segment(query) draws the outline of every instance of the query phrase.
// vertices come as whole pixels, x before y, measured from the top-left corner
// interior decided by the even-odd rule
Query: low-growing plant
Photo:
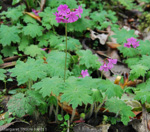
[[[120,120],[125,125],[127,125],[131,118],[135,116],[131,107],[126,104],[121,98],[125,92],[120,85],[115,84],[109,80],[103,78],[103,72],[106,72],[112,68],[117,64],[117,60],[111,58],[105,59],[103,65],[99,60],[98,56],[94,54],[89,50],[83,50],[78,35],[83,34],[87,27],[90,28],[104,29],[109,25],[113,27],[119,27],[116,25],[117,19],[115,12],[108,10],[102,10],[102,7],[99,8],[95,6],[96,1],[78,1],[83,4],[79,6],[76,0],[68,1],[58,0],[52,1],[50,0],[46,1],[45,9],[41,12],[37,6],[36,1],[26,1],[26,5],[22,3],[21,5],[14,7],[0,13],[1,19],[4,23],[0,25],[0,47],[1,51],[0,60],[1,65],[3,62],[2,57],[9,57],[13,55],[28,55],[25,58],[21,57],[16,63],[15,67],[8,70],[11,74],[11,77],[16,78],[18,85],[27,85],[26,89],[13,95],[7,104],[8,112],[12,112],[14,116],[21,117],[27,114],[34,115],[38,120],[39,113],[44,114],[49,112],[49,120],[53,120],[52,115],[55,114],[55,121],[65,120],[61,125],[65,131],[69,128],[68,124],[73,121],[79,106],[81,106],[84,110],[84,118],[87,119],[94,115],[97,119],[98,113],[102,107],[107,111],[115,113],[116,117],[108,117],[108,119],[113,124]],[[143,83],[137,86],[137,88],[130,88],[135,94],[134,99],[140,101],[142,104],[148,102],[149,104],[149,71],[150,67],[148,62],[150,53],[149,41],[144,41],[136,39],[137,35],[134,34],[134,30],[127,31],[124,29],[119,30],[114,30],[115,34],[111,37],[117,38],[117,42],[121,45],[118,49],[123,56],[123,60],[128,66],[131,69],[129,79],[134,80],[141,78],[143,79]],[[73,111],[70,118],[68,114],[63,117],[63,105],[65,104]],[[6,82],[6,70],[0,68],[0,80]],[[101,78],[92,78],[91,74],[95,71],[101,72]],[[133,2],[119,1],[120,3],[129,9]],[[13,6],[22,1],[13,0]],[[97,11],[90,12],[92,11],[86,8],[92,6],[92,10],[97,9]],[[108,122],[105,118],[103,123]],[[7,17],[8,21],[4,21]]]
[[[64,115],[64,117],[61,116],[63,115],[58,114],[60,115],[57,115],[59,121],[63,121],[60,125],[60,129],[63,129],[61,130],[62,132],[71,131],[72,130],[73,124],[70,124],[70,116],[68,114]]]

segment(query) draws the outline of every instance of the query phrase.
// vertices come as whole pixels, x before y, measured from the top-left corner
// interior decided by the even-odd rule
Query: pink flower
[[[87,76],[89,76],[88,70],[84,70],[86,71],[82,70],[81,73],[81,74],[83,78]]]
[[[109,61],[107,65],[104,61],[104,63],[99,69],[100,71],[104,71],[102,70],[107,71],[114,67],[114,64],[117,64],[117,59],[113,59],[109,58],[108,61]]]
[[[60,5],[57,9],[59,14],[63,16],[67,16],[68,14],[69,12],[70,14],[70,8],[69,10],[68,5],[64,4],[65,5]]]
[[[110,59],[112,58],[108,59],[109,63],[116,64],[117,63],[117,59]]]
[[[131,44],[129,43],[124,43],[124,47],[131,48]]]
[[[75,10],[76,14],[80,17],[78,18],[81,18],[81,14],[83,13],[83,8],[82,10],[81,6],[79,6],[78,9]]]
[[[132,44],[133,43],[137,41],[135,38],[132,37],[127,39],[128,43]]]
[[[59,23],[63,22],[64,23],[70,23],[74,22],[78,20],[78,15],[81,19],[81,13],[83,13],[83,10],[80,5],[77,10],[76,8],[75,11],[71,11],[65,3],[64,5],[61,5],[57,8],[58,12],[58,14],[56,11],[54,15],[56,16],[56,21]]]
[[[102,70],[107,71],[109,70],[109,68],[105,62],[99,69],[100,71],[104,71]]]
[[[124,47],[131,48],[131,44],[133,47],[134,48],[135,48],[139,46],[139,41],[136,41],[138,40],[132,37],[127,39],[127,43],[124,43]]]
[[[108,59],[109,62],[107,66],[108,66],[109,70],[110,69],[114,67],[114,63],[115,65],[117,63],[117,59]]]
[[[34,9],[32,9],[32,11],[36,16],[40,16],[37,14],[42,11],[37,11]]]
[[[133,48],[135,48],[139,46],[139,41],[132,43]]]
[[[55,12],[55,14],[53,14],[57,17],[56,18],[57,23],[62,23],[60,22],[67,23],[67,20],[63,18],[65,17],[59,15],[59,13]]]
[[[69,12],[71,13],[67,15],[68,21],[70,23],[74,22],[78,20],[77,13],[75,12]]]
[[[67,20],[62,17],[56,17],[56,21],[59,23],[64,22],[62,23],[67,23]]]

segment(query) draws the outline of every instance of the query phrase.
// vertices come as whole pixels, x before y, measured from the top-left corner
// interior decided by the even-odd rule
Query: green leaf
[[[94,102],[102,102],[103,98],[102,93],[97,89],[92,89],[92,97]]]
[[[26,46],[24,53],[27,55],[31,55],[29,56],[34,57],[38,56],[43,57],[45,52],[46,51],[44,51],[36,45],[31,45],[27,47]]]
[[[29,37],[27,38],[26,36],[22,35],[21,40],[19,44],[19,48],[18,46],[19,50],[19,51],[23,51],[23,53],[25,49],[30,43],[30,38]]]
[[[46,64],[42,62],[44,61],[41,59],[35,60],[31,58],[28,58],[26,63],[25,63],[22,61],[18,60],[16,64],[15,68],[8,70],[13,73],[10,75],[13,77],[17,76],[18,85],[27,83],[29,81],[36,81],[37,79],[41,79],[45,78],[47,74],[46,71]]]
[[[72,0],[70,3],[70,0],[64,0],[66,1],[61,0],[63,3],[68,5],[68,7],[72,9],[77,8],[77,1],[76,0]]]
[[[3,47],[4,48],[0,51],[3,53],[4,57],[8,57],[9,55],[9,57],[15,55],[13,54],[17,54],[17,50],[16,47],[12,46],[7,46]]]
[[[65,54],[64,52],[56,51],[52,51],[46,56],[47,58],[46,62],[47,61],[48,62],[47,69],[48,67],[47,73],[49,73],[51,77],[56,76],[64,78],[64,74],[65,60]],[[67,69],[69,68],[71,61],[71,57],[69,53],[67,55]],[[71,74],[69,70],[67,70],[66,75],[66,77],[70,75]]]
[[[21,93],[17,93],[19,94],[14,95],[9,101],[7,105],[8,109],[8,112],[12,112],[14,116],[15,115],[18,115],[16,116],[21,117],[25,115],[26,114],[32,114],[34,112],[35,108],[34,108],[32,103],[31,105],[32,100],[31,100],[27,97],[25,97],[25,94]]]
[[[57,118],[60,122],[61,120],[62,122],[63,118],[61,114],[59,114],[58,113]]]
[[[47,3],[49,7],[55,7],[55,8],[62,4],[67,4],[69,8],[73,9],[77,7],[77,1],[76,0],[72,0],[71,2],[68,0],[63,1],[65,0],[58,0],[52,1],[54,0],[48,0]]]
[[[48,99],[48,103],[51,105],[53,105],[57,106],[57,100],[55,96],[50,96]]]
[[[82,32],[88,28],[92,27],[91,26],[91,22],[93,21],[87,19],[83,17],[77,20],[77,21],[72,23],[68,23],[67,27],[68,25],[68,30],[66,31],[71,32],[77,31],[78,32]]]
[[[15,8],[9,8],[7,12],[3,12],[3,15],[6,15],[6,17],[11,19],[13,21],[17,21],[22,15],[23,17],[23,10],[26,8],[23,6],[19,6]]]
[[[46,104],[44,101],[44,99],[40,93],[38,91],[28,90],[26,93],[26,95],[30,98],[31,98],[36,101],[36,106],[38,106],[42,104]]]
[[[135,8],[135,4],[134,3],[133,4],[134,0],[127,0],[129,1],[125,0],[118,0],[117,1],[121,3],[119,4],[121,4],[127,8],[127,9],[131,9]]]
[[[26,94],[20,93],[17,94],[12,97],[9,101],[7,105],[9,113],[10,112],[11,112],[19,117],[21,117],[25,115],[25,114],[29,114],[32,115],[34,111],[36,111],[37,106],[39,106],[43,104],[45,104],[45,101],[44,103],[43,99],[39,93],[35,91],[30,91],[32,90],[28,91],[27,92]]]
[[[134,117],[135,116],[133,112],[131,111],[131,107],[126,105],[125,102],[116,98],[112,98],[108,100],[107,100],[105,104],[105,108],[109,110],[111,112],[117,113],[116,114],[121,116],[121,120],[125,126],[126,125],[127,125],[130,120],[129,116],[130,117]]]
[[[50,41],[51,41],[51,36],[57,36],[52,34],[54,33],[50,32],[46,32],[48,33],[44,34],[40,37],[38,37],[39,44],[37,44],[41,47],[46,46],[48,46]],[[56,39],[55,41],[57,41]]]
[[[92,54],[93,53],[89,50],[81,50],[76,52],[79,57],[79,63],[80,65],[84,65],[88,68],[98,69],[100,66],[101,65],[99,61],[98,62],[98,57],[96,55]]]
[[[41,18],[42,16],[42,24],[44,27],[45,25],[47,29],[51,29],[51,27],[52,25],[57,26],[58,26],[58,24],[56,20],[55,21],[56,16],[52,13],[55,13],[57,10],[57,8],[51,9],[50,7],[46,7],[48,8],[45,8],[44,12],[40,12],[39,15]]]
[[[81,72],[82,70],[86,70],[87,68],[85,66],[81,65],[77,65],[77,63],[74,63],[73,67],[71,72],[72,72],[74,76],[78,77],[81,76]]]
[[[25,14],[22,18],[24,22],[28,24],[28,23],[37,24],[37,21],[33,18],[30,16],[26,14],[26,16]]]
[[[42,36],[43,32],[42,34],[43,28],[42,26],[39,26],[39,24],[32,24],[30,23],[26,26],[24,26],[23,30],[22,30],[24,34],[24,35],[28,35],[32,37],[33,38],[40,36]]]
[[[0,69],[0,80],[4,81],[6,77],[7,76],[3,73],[6,73],[6,70],[2,69]]]
[[[22,0],[13,0],[12,5],[14,5],[20,2]]]
[[[46,3],[48,6],[49,7],[55,8],[58,7],[61,3],[62,5],[62,1],[58,0],[52,1],[54,0],[47,0]]]
[[[75,109],[79,104],[81,107],[83,102],[85,105],[89,103],[92,104],[93,102],[93,100],[91,96],[90,96],[92,92],[90,86],[92,85],[88,85],[90,81],[91,81],[93,80],[89,77],[81,78],[71,77],[66,80],[66,85],[63,91],[63,95],[61,97],[61,102],[67,102],[72,105],[72,108]]]
[[[5,25],[1,25],[0,28],[0,44],[1,42],[3,46],[10,45],[11,45],[11,42],[16,43],[16,42],[19,43],[20,42],[20,38],[18,34],[19,34],[20,31],[19,30],[16,26],[9,27]]]
[[[103,80],[99,81],[100,82],[96,85],[98,85],[98,89],[106,93],[104,94],[107,95],[108,98],[115,97],[119,97],[120,99],[123,93],[123,91],[120,86],[115,84],[109,80]]]
[[[2,56],[0,54],[0,64],[3,64],[4,63],[2,59]]]
[[[70,119],[70,117],[67,113],[64,117],[65,121],[66,121]]]
[[[13,119],[14,120],[16,118],[8,118],[7,121],[7,123],[11,123]]]
[[[136,94],[135,99],[141,101],[142,105],[143,104],[146,102],[150,103],[149,99],[150,101],[150,91],[147,91],[148,89],[144,91],[142,91],[136,92]]]
[[[136,48],[140,51],[140,53],[143,55],[150,55],[149,48],[150,50],[150,41],[148,40],[144,40],[146,41],[139,40],[140,42],[139,41],[140,46]]]
[[[100,12],[98,12],[96,11],[90,14],[90,17],[95,23],[100,22],[98,23],[103,23],[106,19],[107,12],[104,10]]]
[[[119,51],[123,54],[124,57],[135,57],[139,55],[140,54],[138,50],[134,48],[128,48],[123,46],[119,46],[121,47],[118,47]]]
[[[138,64],[141,64],[149,68],[150,70],[150,63],[149,65],[150,60],[150,56],[144,55],[143,55],[141,59],[141,60],[138,61]]]
[[[65,36],[57,36],[53,34],[51,34],[49,39],[50,45],[51,47],[59,50],[65,50],[66,46],[66,42],[65,38],[66,40]],[[68,37],[67,40],[67,49],[71,51],[75,51],[81,49],[81,45],[79,41],[79,40],[71,38],[72,37]]]
[[[133,37],[137,38],[136,37],[138,36],[133,33],[136,31],[132,30],[127,31],[127,30],[123,28],[120,30],[116,30],[115,33],[117,35],[113,35],[112,37],[117,39],[117,43],[118,43],[122,45],[127,42],[127,39]]]
[[[138,77],[142,76],[143,78],[147,72],[147,71],[149,68],[148,67],[141,64],[139,64],[131,66],[130,77],[129,77],[131,80],[138,79]]]
[[[141,101],[142,105],[143,104],[146,102],[150,103],[150,87],[149,89],[150,85],[150,80],[149,78],[146,82],[139,85],[138,85],[136,89],[139,89],[135,91],[135,92],[136,95],[134,99]]]
[[[113,10],[108,10],[107,15],[106,17],[110,19],[113,23],[116,23],[118,19],[117,18],[115,15],[116,15],[116,12],[112,11]]]
[[[125,63],[129,64],[128,65],[128,67],[132,67],[130,66],[137,64],[140,59],[139,57],[135,57],[133,58],[127,58],[129,59],[125,60]]]
[[[62,78],[54,77],[52,78],[45,78],[39,82],[34,84],[32,87],[36,90],[40,90],[39,91],[42,95],[44,97],[48,96],[48,98],[51,94],[52,93],[56,95],[56,96],[60,95],[58,94],[61,93],[63,89],[63,84],[64,82]]]
[[[3,120],[0,121],[0,126],[4,125],[5,123],[5,121]]]

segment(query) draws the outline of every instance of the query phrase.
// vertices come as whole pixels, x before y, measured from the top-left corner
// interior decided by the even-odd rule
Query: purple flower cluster
[[[86,68],[85,72],[83,69],[81,72],[82,77],[77,77],[79,78],[83,78],[87,76],[89,76],[88,70]]]
[[[56,20],[58,23],[62,23],[60,22],[65,23],[70,23],[74,22],[78,20],[78,17],[81,18],[81,14],[83,13],[83,10],[80,5],[77,9],[74,9],[74,11],[68,8],[68,5],[64,4],[65,5],[61,5],[57,8],[58,12],[55,12],[54,16],[55,15],[56,16]]]
[[[37,14],[42,11],[38,11],[34,9],[32,9],[32,11],[36,16],[40,16]]]
[[[127,43],[124,43],[124,47],[131,48],[131,44],[133,47],[134,48],[135,48],[139,46],[139,41],[136,41],[138,40],[132,37],[127,39]]]
[[[117,59],[109,59],[107,60],[109,61],[107,65],[104,61],[104,63],[99,69],[100,71],[104,71],[102,70],[107,71],[114,67],[114,64],[117,64]]]

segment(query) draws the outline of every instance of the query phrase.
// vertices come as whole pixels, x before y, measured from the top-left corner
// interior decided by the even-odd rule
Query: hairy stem
[[[67,124],[67,132],[70,132],[70,121],[68,119]]]
[[[73,120],[75,115],[76,109],[73,109],[71,119],[71,123]]]
[[[92,116],[94,108],[95,103],[93,103],[92,105],[91,103],[90,110],[88,115],[88,119]]]
[[[66,76],[67,64],[66,65],[67,61],[67,23],[65,23],[65,32],[66,42],[65,55],[65,62],[64,75],[64,83],[66,79]]]
[[[62,118],[64,114],[63,109],[63,104],[62,102],[61,112]]]
[[[85,113],[87,109],[87,105],[86,103],[84,110],[84,114]]]
[[[102,102],[101,104],[100,102],[100,104],[97,108],[95,112],[95,117],[97,117],[97,114],[100,109],[104,103],[107,97],[106,95]]]
[[[51,117],[53,109],[53,103],[50,107],[49,112],[49,117]]]
[[[57,122],[58,121],[57,117],[59,108],[58,107],[58,100],[57,98],[57,102],[55,114],[55,121]]]

